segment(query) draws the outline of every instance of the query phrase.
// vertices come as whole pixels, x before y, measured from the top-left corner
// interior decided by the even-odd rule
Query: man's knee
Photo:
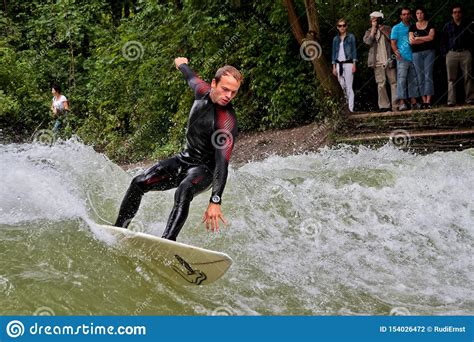
[[[145,182],[145,178],[143,174],[139,174],[141,175],[138,175],[133,178],[131,183],[130,186],[132,188],[136,191],[141,192],[141,194],[143,194],[149,190],[146,189]]]
[[[194,196],[194,192],[192,183],[184,182],[179,185],[175,193],[175,203],[176,205],[188,203],[192,201]]]

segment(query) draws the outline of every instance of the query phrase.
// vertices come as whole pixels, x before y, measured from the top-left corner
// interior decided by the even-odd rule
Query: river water
[[[137,169],[126,172],[102,155],[78,141],[71,140],[50,146],[38,144],[0,145],[0,314],[5,315],[366,315],[474,315],[474,150],[416,155],[388,146],[377,149],[346,147],[328,148],[314,154],[286,157],[271,157],[265,160],[231,168],[223,202],[223,213],[231,223],[217,234],[208,232],[199,222],[210,198],[208,193],[199,196],[193,201],[189,218],[178,241],[224,252],[233,257],[234,263],[226,275],[214,284],[200,287],[181,287],[145,269],[125,252],[108,243],[95,228],[95,223],[114,222],[121,199]],[[161,236],[173,199],[174,190],[146,194],[131,229]]]

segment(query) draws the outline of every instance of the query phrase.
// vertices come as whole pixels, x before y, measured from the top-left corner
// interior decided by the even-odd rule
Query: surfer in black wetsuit
[[[162,191],[177,187],[174,198],[174,206],[172,210],[162,237],[175,241],[188,216],[190,203],[194,197],[212,186],[212,192],[209,204],[203,218],[207,229],[219,230],[219,219],[226,224],[220,205],[227,178],[229,161],[235,142],[237,131],[236,115],[230,103],[237,93],[243,78],[237,69],[228,65],[219,69],[210,85],[203,81],[189,68],[187,58],[180,57],[175,59],[176,68],[182,72],[187,82],[194,92],[195,98],[188,118],[186,138],[186,149],[175,156],[159,162],[133,179],[123,199],[115,226],[122,227],[127,227],[139,208],[142,197],[146,192],[155,190]]]

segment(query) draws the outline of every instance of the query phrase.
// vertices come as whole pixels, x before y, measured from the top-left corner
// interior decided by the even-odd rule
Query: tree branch
[[[304,35],[295,10],[293,0],[283,0],[283,3],[288,13],[288,20],[292,31],[294,36],[300,45],[301,45],[305,37],[305,35]]]

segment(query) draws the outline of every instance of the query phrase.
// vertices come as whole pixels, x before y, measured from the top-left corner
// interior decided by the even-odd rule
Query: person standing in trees
[[[357,54],[356,49],[356,41],[355,36],[351,33],[347,33],[347,22],[342,18],[337,21],[337,29],[339,33],[334,37],[332,47],[332,55],[333,73],[337,78],[344,92],[349,109],[352,113],[354,110],[354,93],[352,88],[353,80],[353,75],[356,71]]]
[[[53,96],[51,106],[52,115],[55,120],[53,128],[53,133],[57,134],[64,125],[67,113],[69,110],[69,104],[67,98],[62,94],[60,85],[54,84],[52,87],[51,92]]]

